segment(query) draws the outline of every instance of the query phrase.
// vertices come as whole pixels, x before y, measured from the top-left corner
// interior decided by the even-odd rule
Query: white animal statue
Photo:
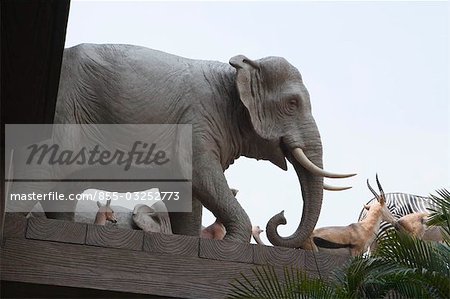
[[[113,226],[119,228],[140,230],[141,229],[147,232],[158,232],[168,234],[172,234],[172,230],[168,211],[165,205],[162,201],[157,201],[150,206],[142,204],[136,205],[133,210],[117,205],[111,205],[111,199],[108,199],[104,206],[100,201],[86,200],[78,202],[75,214],[75,222],[86,223],[92,223],[102,225]],[[46,217],[40,205],[36,205],[28,217]]]
[[[102,206],[98,201],[99,211],[97,214],[95,223],[98,223],[97,218],[101,217],[99,221],[106,222],[101,219],[105,218],[104,214],[107,216],[112,215],[114,220],[111,225],[120,228],[140,230],[147,232],[154,232],[168,234],[172,234],[171,224],[167,208],[162,201],[158,201],[150,206],[143,204],[136,205],[132,211],[126,208],[119,206],[110,206],[110,200],[108,200],[106,206]],[[100,213],[100,211],[104,212]]]
[[[157,232],[167,234],[172,234],[172,230],[168,211],[165,205],[162,201],[158,201],[151,206],[141,204],[135,205],[132,215],[132,219],[135,225],[141,229],[146,232]]]

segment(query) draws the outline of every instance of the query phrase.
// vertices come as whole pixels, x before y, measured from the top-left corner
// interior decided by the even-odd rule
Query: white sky
[[[257,59],[267,56],[282,56],[299,69],[310,93],[314,116],[319,127],[324,147],[324,163],[327,170],[339,172],[358,172],[357,177],[341,180],[327,180],[328,184],[353,186],[352,190],[336,193],[325,192],[323,206],[318,226],[345,225],[356,221],[363,204],[373,197],[366,187],[365,179],[370,178],[374,183],[375,172],[379,174],[385,192],[403,192],[425,196],[439,188],[450,188],[449,109],[449,7],[448,2],[194,2],[86,2],[72,1],[66,40],[66,48],[81,43],[123,43],[139,45],[186,57],[227,62],[234,55],[243,54],[252,59]],[[302,203],[298,182],[292,167],[286,172],[267,162],[241,158],[225,172],[229,185],[240,190],[237,197],[255,225],[264,227],[272,215],[284,210],[289,224],[279,230],[283,236],[292,233],[298,225]],[[215,220],[208,211],[203,217],[205,226]]]

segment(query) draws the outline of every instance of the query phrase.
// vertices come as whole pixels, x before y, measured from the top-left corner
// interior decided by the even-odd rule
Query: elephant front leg
[[[222,168],[219,163],[215,158],[208,155],[201,155],[203,156],[194,162],[193,175],[193,193],[209,211],[211,211],[220,222],[222,222],[226,229],[225,240],[229,240],[246,243],[250,242],[252,228],[249,217],[239,203],[235,198],[226,181]]]
[[[195,236],[199,236],[201,228],[202,212],[202,206],[199,200],[193,196],[192,201],[192,212],[169,212],[170,219],[171,223],[172,231],[175,234]]]

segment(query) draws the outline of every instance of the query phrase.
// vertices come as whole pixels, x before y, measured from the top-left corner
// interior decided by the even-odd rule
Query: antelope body
[[[376,239],[376,233],[380,226],[382,220],[389,222],[394,223],[395,221],[392,215],[385,205],[385,196],[377,177],[377,182],[381,195],[377,194],[370,185],[367,180],[367,184],[372,193],[376,196],[377,201],[364,207],[368,210],[367,217],[361,221],[347,226],[338,226],[326,227],[315,229],[308,239],[303,244],[301,248],[306,250],[323,251],[333,254],[345,255],[349,254],[353,256],[359,255],[367,251],[372,242]]]
[[[439,227],[429,226],[427,224],[429,213],[418,212],[409,214],[402,217],[397,221],[395,227],[396,229],[410,234],[415,237],[423,240],[430,241],[443,242],[443,238],[441,230]]]

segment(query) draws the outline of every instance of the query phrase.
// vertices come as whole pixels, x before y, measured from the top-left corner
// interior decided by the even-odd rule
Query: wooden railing
[[[0,277],[4,281],[82,288],[183,298],[225,298],[229,291],[229,282],[239,277],[239,273],[251,273],[251,269],[259,265],[273,265],[280,273],[284,266],[293,266],[303,270],[312,275],[329,276],[331,272],[347,261],[345,257],[333,256],[294,249],[202,239],[195,237],[176,235],[168,235],[132,230],[40,218],[26,219],[10,213],[6,218],[4,236],[2,241]]]

